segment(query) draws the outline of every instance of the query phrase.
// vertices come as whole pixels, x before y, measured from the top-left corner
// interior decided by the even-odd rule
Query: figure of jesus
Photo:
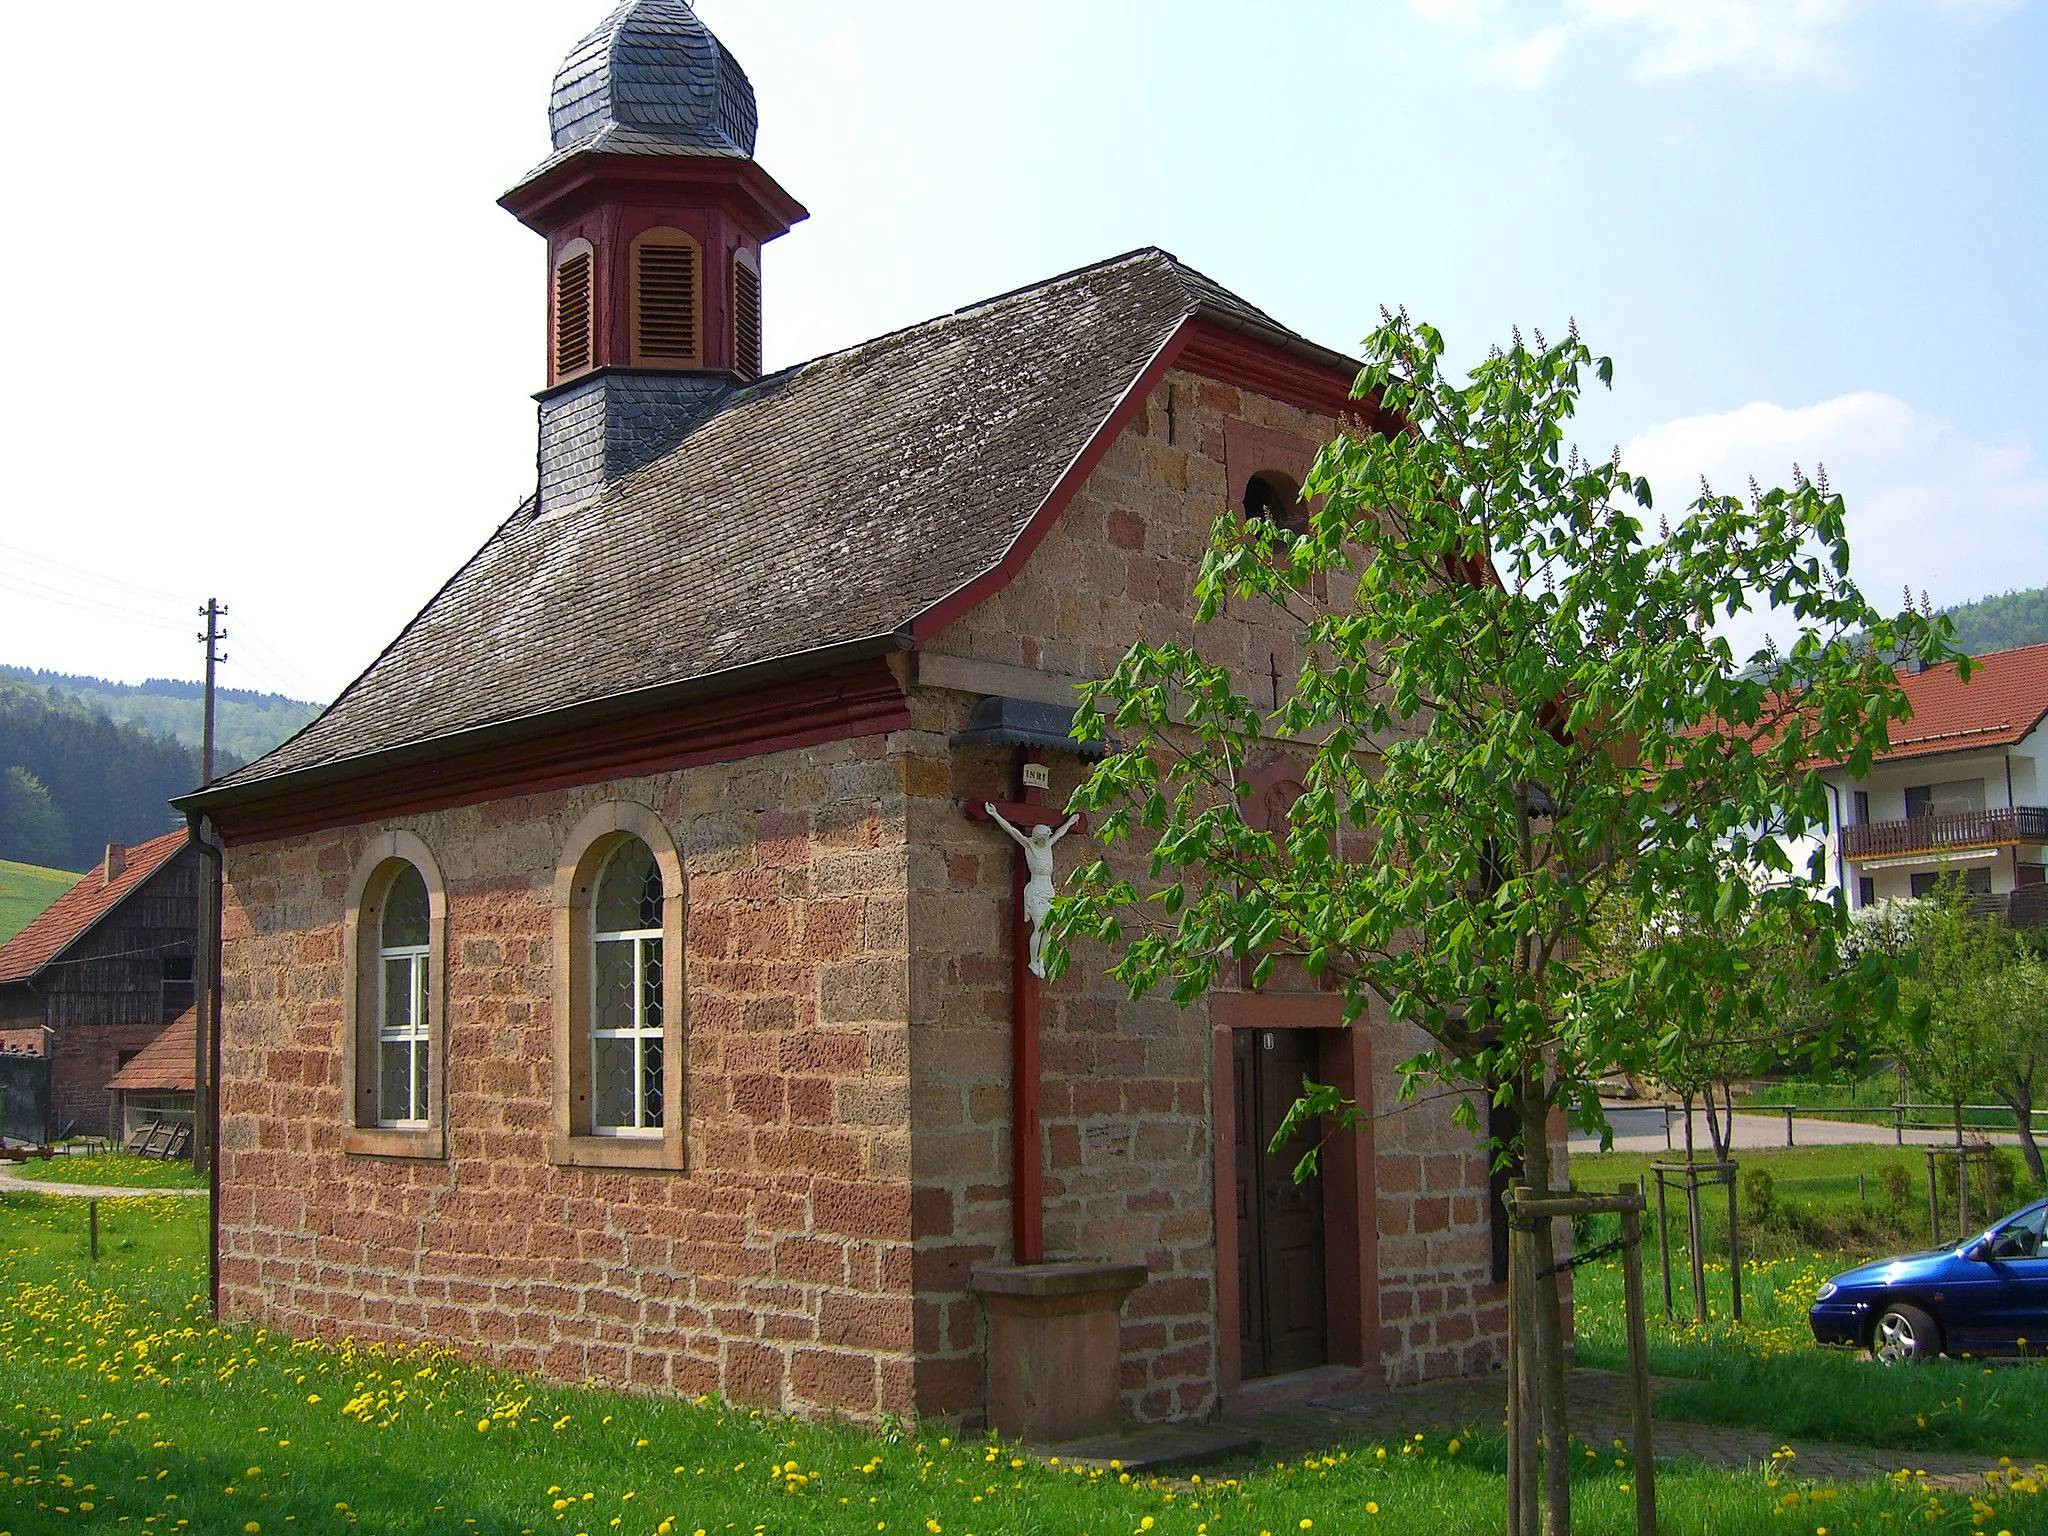
[[[1029,945],[1029,970],[1042,979],[1045,975],[1042,959],[1042,925],[1049,913],[1055,894],[1053,874],[1053,845],[1070,831],[1080,818],[1078,814],[1071,816],[1055,831],[1045,823],[1036,824],[1028,835],[1006,820],[991,802],[983,805],[989,815],[1021,849],[1026,860],[1028,875],[1023,891],[1024,914],[1031,930]]]

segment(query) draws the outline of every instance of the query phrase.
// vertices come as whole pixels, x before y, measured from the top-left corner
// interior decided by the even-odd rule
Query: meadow
[[[18,1176],[28,1180],[78,1185],[146,1189],[204,1189],[207,1180],[194,1171],[189,1161],[139,1157],[117,1152],[29,1159],[15,1166]]]
[[[1114,1465],[1076,1465],[932,1424],[892,1423],[875,1428],[799,1422],[706,1399],[684,1402],[537,1382],[469,1363],[446,1350],[290,1340],[255,1329],[214,1326],[202,1306],[204,1203],[160,1194],[102,1201],[102,1260],[85,1257],[84,1201],[9,1193],[0,1206],[0,1536],[61,1531],[478,1533],[512,1536],[771,1536],[874,1532],[881,1536],[1327,1536],[1499,1529],[1502,1522],[1502,1447],[1487,1435],[1414,1434],[1385,1445],[1350,1443],[1298,1460],[1174,1477],[1135,1477]],[[1742,1473],[1676,1466],[1659,1475],[1665,1526],[1671,1532],[1937,1531],[2039,1531],[2030,1476],[1970,1498],[1891,1480],[1833,1488],[1782,1471]],[[1574,1446],[1575,1531],[1618,1534],[1633,1529],[1629,1473],[1609,1449]]]
[[[36,865],[0,859],[0,943],[4,943],[23,928],[77,881],[79,875]]]
[[[1900,1448],[1975,1453],[2021,1459],[2048,1458],[2048,1362],[1947,1360],[1891,1371],[1843,1352],[1815,1348],[1804,1313],[1827,1278],[1866,1259],[1928,1247],[1924,1158],[1918,1149],[1872,1145],[1743,1151],[1737,1160],[1744,1173],[1759,1168],[1773,1177],[1773,1208],[1767,1220],[1744,1216],[1743,1320],[1732,1320],[1724,1192],[1703,1192],[1704,1255],[1709,1306],[1705,1327],[1693,1325],[1688,1251],[1675,1189],[1669,1201],[1674,1314],[1665,1315],[1652,1220],[1644,1254],[1652,1371],[1690,1381],[1659,1399],[1660,1411],[1701,1421],[1766,1428],[1776,1434]],[[1620,1264],[1601,1261],[1575,1271],[1579,1357],[1583,1364],[1616,1369],[1625,1367]],[[1573,1157],[1573,1179],[1581,1187],[1611,1189],[1646,1173],[1651,1158],[1630,1154]],[[1878,1172],[1887,1162],[1913,1170],[1912,1196],[1896,1206],[1883,1199]],[[1587,1227],[1581,1239],[1598,1242],[1615,1235],[1613,1219]],[[2008,1209],[2033,1196],[2021,1192],[2007,1198]],[[1953,1240],[1953,1211],[1943,1229]]]

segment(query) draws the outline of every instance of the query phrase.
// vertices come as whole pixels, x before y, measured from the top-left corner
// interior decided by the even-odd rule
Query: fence
[[[1736,1105],[1737,1114],[1782,1114],[1785,1124],[1785,1146],[1796,1146],[1794,1117],[1812,1120],[1843,1120],[1853,1123],[1892,1124],[1897,1145],[1904,1145],[1906,1130],[1952,1132],[1956,1130],[1955,1106],[1905,1103],[1880,1106],[1826,1106],[1749,1102]],[[1962,1106],[1962,1130],[2009,1130],[2015,1127],[2014,1113],[2005,1105],[1966,1105]],[[1673,1147],[1672,1123],[1674,1116],[1684,1119],[1685,1105],[1663,1104],[1662,1108],[1668,1149]],[[2048,1109],[2034,1109],[2029,1117],[2036,1133],[2048,1131],[2042,1120]]]

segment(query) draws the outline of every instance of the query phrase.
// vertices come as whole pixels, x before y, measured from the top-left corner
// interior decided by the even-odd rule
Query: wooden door
[[[1239,1031],[1234,1039],[1236,1210],[1239,1276],[1241,1372],[1246,1379],[1308,1368],[1327,1363],[1327,1315],[1325,1291],[1323,1196],[1321,1176],[1297,1185],[1292,1172],[1312,1139],[1299,1133],[1276,1153],[1268,1147],[1307,1076],[1316,1073],[1316,1032],[1307,1030]]]

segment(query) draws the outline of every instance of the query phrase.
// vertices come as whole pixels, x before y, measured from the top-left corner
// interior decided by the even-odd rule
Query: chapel
[[[763,372],[762,326],[775,298],[765,251],[807,213],[755,158],[756,95],[740,64],[681,0],[628,0],[571,51],[552,83],[549,153],[499,201],[545,243],[546,326],[534,489],[334,704],[292,740],[180,804],[224,843],[218,1047],[217,1301],[222,1316],[298,1333],[441,1342],[518,1369],[814,1414],[923,1414],[1055,1440],[1097,1421],[1168,1422],[1497,1366],[1507,1326],[1495,1174],[1447,1100],[1396,1103],[1396,1068],[1421,1038],[1376,1017],[1343,1028],[1339,999],[1300,977],[1220,990],[1190,1007],[1130,998],[1092,951],[1047,983],[1029,965],[1028,839],[1041,826],[1056,878],[1082,857],[1085,827],[1051,842],[1094,751],[1068,736],[1079,684],[1106,676],[1135,636],[1189,636],[1194,574],[1220,511],[1288,521],[1317,448],[1373,404],[1349,398],[1357,367],[1158,249],[1135,250],[776,372]],[[1307,1074],[1371,1105],[1370,1128],[1333,1137],[1308,1184],[1267,1143]],[[1246,609],[1209,626],[1203,644],[1278,690],[1296,663],[1291,629]],[[1284,819],[1301,771],[1279,739],[1253,768],[1260,815]]]

